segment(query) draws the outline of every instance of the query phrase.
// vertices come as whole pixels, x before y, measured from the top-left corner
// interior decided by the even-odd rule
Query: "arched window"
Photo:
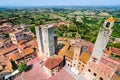
[[[109,28],[110,24],[110,22],[107,22],[106,27]]]
[[[92,75],[97,76],[97,74],[95,73]]]
[[[103,80],[103,78],[101,77],[98,79]]]
[[[84,67],[84,65],[81,66]]]
[[[89,72],[92,72],[90,71],[92,70],[88,69]]]
[[[78,63],[81,64],[81,62]]]

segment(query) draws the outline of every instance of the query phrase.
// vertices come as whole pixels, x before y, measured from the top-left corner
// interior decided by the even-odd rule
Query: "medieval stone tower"
[[[48,24],[46,25],[36,26],[35,29],[36,29],[36,33],[38,44],[39,52],[38,56],[45,56],[49,57],[55,54],[55,48],[54,41],[54,37],[53,24]]]
[[[99,63],[103,53],[103,51],[106,47],[107,44],[109,40],[109,36],[110,37],[112,32],[112,28],[114,24],[114,20],[113,17],[111,17],[106,20],[105,21],[102,28],[100,28],[97,38],[96,42],[95,43],[94,47],[90,61],[94,62],[95,63]]]
[[[71,70],[76,74],[78,75],[79,73],[78,67],[80,54],[81,52],[82,45],[75,45],[74,49],[74,53],[72,62],[72,66]]]

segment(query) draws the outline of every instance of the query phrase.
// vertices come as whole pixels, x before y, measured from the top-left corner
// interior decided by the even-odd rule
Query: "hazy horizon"
[[[115,0],[108,0],[110,1],[106,0],[91,0],[93,1],[89,0],[63,0],[65,1],[59,0],[51,0],[53,1],[49,0],[44,0],[46,1],[40,0],[33,0],[35,1],[31,0],[23,0],[25,1],[21,0],[0,0],[1,1],[0,5],[1,7],[12,6],[27,6],[25,7],[29,6],[27,7],[32,6],[120,6],[120,1],[118,0],[113,1]]]

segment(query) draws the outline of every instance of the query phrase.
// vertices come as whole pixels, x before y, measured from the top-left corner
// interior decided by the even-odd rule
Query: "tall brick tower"
[[[55,50],[54,39],[54,35],[53,26],[55,25],[51,24],[48,24],[46,25],[37,26],[36,29],[36,34],[38,43],[39,51],[39,52],[38,56],[45,56],[49,57],[55,54]]]
[[[112,32],[112,28],[114,24],[114,20],[113,17],[111,17],[106,20],[105,21],[102,28],[100,28],[97,38],[96,42],[95,43],[94,47],[90,61],[94,62],[95,63],[99,63],[103,53],[103,51],[106,47],[107,44],[109,40],[109,36],[110,37]]]

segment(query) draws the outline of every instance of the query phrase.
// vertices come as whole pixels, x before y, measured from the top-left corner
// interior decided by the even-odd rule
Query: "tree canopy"
[[[18,66],[18,70],[21,72],[28,70],[27,69],[27,64],[26,63],[22,63]]]

